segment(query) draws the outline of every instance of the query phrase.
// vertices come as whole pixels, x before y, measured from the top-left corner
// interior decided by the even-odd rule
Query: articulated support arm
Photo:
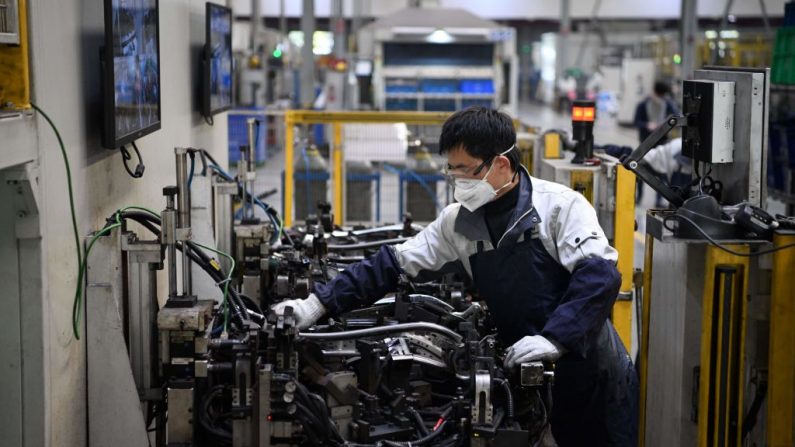
[[[633,172],[643,181],[648,184],[656,191],[662,195],[670,203],[676,207],[682,206],[684,200],[681,195],[660,180],[651,171],[648,167],[639,163],[648,152],[657,145],[662,138],[675,128],[687,125],[687,118],[683,116],[670,115],[665,122],[658,127],[628,156],[622,159],[622,163],[624,167]]]

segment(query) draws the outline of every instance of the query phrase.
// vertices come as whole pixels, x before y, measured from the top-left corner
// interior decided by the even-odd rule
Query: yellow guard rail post
[[[615,233],[614,240],[615,247],[619,254],[617,266],[622,278],[618,301],[614,304],[612,318],[614,325],[628,352],[631,352],[633,331],[632,326],[634,258],[635,208],[635,174],[620,165],[616,167],[616,200],[614,222]]]

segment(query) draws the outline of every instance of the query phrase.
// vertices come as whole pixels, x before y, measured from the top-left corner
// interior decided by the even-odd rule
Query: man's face
[[[473,157],[462,148],[458,147],[447,152],[447,167],[448,175],[453,178],[482,179],[488,174],[486,180],[493,188],[498,189],[510,182],[513,176],[510,166],[510,160],[505,156],[497,156],[489,160],[485,160]],[[491,165],[491,172],[488,171]]]

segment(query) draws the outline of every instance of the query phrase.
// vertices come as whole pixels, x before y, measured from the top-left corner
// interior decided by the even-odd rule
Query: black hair
[[[443,154],[449,151],[460,147],[471,156],[485,161],[489,161],[515,144],[516,140],[516,134],[512,119],[506,114],[493,109],[482,107],[470,107],[455,113],[448,118],[443,125],[439,141],[439,153]],[[512,171],[517,171],[519,164],[519,151],[515,149],[504,155],[509,159]]]
[[[670,87],[667,83],[660,81],[656,81],[653,88],[654,92],[659,96],[664,96],[670,93],[671,91]]]

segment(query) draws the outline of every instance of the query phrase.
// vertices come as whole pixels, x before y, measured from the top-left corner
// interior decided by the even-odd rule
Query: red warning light
[[[576,106],[572,108],[572,121],[580,121],[593,122],[595,118],[595,109],[592,107],[586,107]]]

